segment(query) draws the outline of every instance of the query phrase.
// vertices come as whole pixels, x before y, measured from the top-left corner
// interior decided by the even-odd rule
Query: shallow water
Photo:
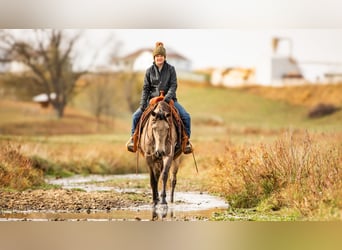
[[[183,192],[175,191],[175,203],[171,204],[170,201],[167,206],[163,205],[159,205],[154,208],[150,205],[134,206],[122,209],[112,209],[108,211],[100,210],[92,210],[75,212],[65,211],[50,211],[46,210],[34,211],[3,211],[0,215],[0,221],[17,220],[49,221],[53,220],[82,221],[147,221],[155,220],[172,221],[184,221],[209,220],[213,213],[221,211],[228,208],[228,204],[222,199],[205,193],[195,192]],[[73,189],[78,188],[88,192],[101,191],[110,191],[112,190],[123,193],[127,192],[140,193],[146,192],[146,189],[132,188],[120,188],[105,186],[100,186],[95,183],[102,182],[120,178],[129,180],[140,179],[147,179],[149,175],[143,174],[132,174],[130,175],[120,175],[102,176],[98,175],[82,176],[75,176],[67,178],[55,179],[48,179],[48,183],[60,185],[66,189]]]

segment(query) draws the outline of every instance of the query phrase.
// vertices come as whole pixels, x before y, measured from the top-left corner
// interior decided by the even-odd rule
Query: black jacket
[[[158,67],[154,64],[146,70],[140,104],[140,108],[144,110],[147,106],[150,99],[160,95],[160,91],[164,91],[165,99],[167,102],[171,100],[177,101],[176,95],[177,83],[177,79],[176,72],[174,66],[170,65],[165,61],[163,66],[161,72],[158,71]]]

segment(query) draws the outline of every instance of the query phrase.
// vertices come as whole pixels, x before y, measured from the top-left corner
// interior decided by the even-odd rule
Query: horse
[[[138,150],[144,157],[149,168],[150,184],[152,191],[152,198],[154,207],[160,202],[158,189],[159,179],[162,178],[162,188],[160,197],[162,205],[167,205],[166,196],[166,188],[170,170],[171,172],[170,181],[171,185],[170,202],[174,203],[174,192],[177,181],[177,174],[181,157],[175,156],[175,153],[178,137],[176,125],[174,124],[172,111],[170,105],[164,101],[158,102],[148,118],[146,123],[142,128],[138,145]]]

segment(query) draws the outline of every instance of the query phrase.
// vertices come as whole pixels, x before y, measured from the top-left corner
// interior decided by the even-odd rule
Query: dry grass
[[[307,85],[295,86],[273,87],[264,87],[256,86],[243,88],[247,91],[253,93],[275,100],[281,100],[292,104],[305,106],[308,107],[313,107],[321,103],[325,103],[332,104],[338,106],[342,106],[342,94],[341,96],[342,88],[342,84],[329,84],[325,85]]]
[[[216,158],[214,163],[215,167],[210,174],[213,181],[210,185],[211,190],[227,197],[232,207],[239,208],[259,207],[257,209],[274,211],[284,209],[290,209],[299,213],[306,218],[333,218],[342,219],[342,139],[342,135],[319,135],[315,136],[304,133],[287,133],[280,137],[275,142],[268,145],[264,145],[245,147],[228,147],[224,155]]]
[[[86,134],[109,133],[116,129],[121,131],[123,126],[120,119],[115,119],[108,117],[101,117],[99,121],[93,116],[86,111],[78,110],[73,108],[67,107],[63,119],[57,119],[54,110],[50,107],[46,108],[42,108],[37,104],[28,102],[5,100],[0,100],[0,110],[1,114],[0,127],[0,133],[10,135],[54,135],[77,134]]]
[[[125,147],[125,143],[115,137],[107,135],[89,135],[87,136],[77,135],[71,136],[37,137],[8,137],[10,147],[20,148],[21,153],[30,159],[34,167],[43,171],[45,175],[53,175],[58,177],[69,176],[73,174],[111,174],[134,173],[136,169],[135,155],[126,151]],[[146,172],[146,167],[142,161],[137,172]],[[8,143],[0,138],[0,148]]]
[[[40,170],[34,168],[32,162],[29,158],[24,156],[21,152],[20,146],[16,147],[8,143],[0,146],[0,187],[19,190],[23,190],[29,188],[35,187],[44,184],[43,172]]]
[[[192,156],[184,156],[179,173],[179,188],[186,190],[210,191],[226,197],[233,208],[256,208],[263,213],[275,211],[280,212],[289,210],[306,218],[342,219],[342,179],[341,172],[342,156],[341,112],[320,119],[306,119],[306,109],[320,103],[330,103],[340,108],[342,104],[342,85],[284,87],[280,88],[262,87],[252,87],[244,89],[225,89],[181,83],[178,92],[179,100],[192,116],[193,130],[192,138],[200,174],[196,174]],[[33,103],[5,100],[0,101],[0,159],[1,173],[15,171],[0,181],[2,187],[25,188],[25,184],[17,185],[11,184],[12,178],[15,183],[21,181],[31,185],[28,181],[33,166],[47,174],[63,176],[75,173],[87,174],[92,173],[101,174],[134,173],[136,165],[136,156],[126,151],[125,143],[129,135],[131,116],[124,98],[124,93],[119,91],[114,99],[116,108],[115,117],[104,117],[98,131],[96,118],[83,108],[87,101],[85,93],[75,99],[73,107],[68,107],[63,120],[55,120],[53,110],[43,110]],[[147,172],[141,156],[139,172]],[[16,158],[8,158],[11,150],[17,152]],[[301,132],[301,127],[309,130],[310,134]],[[293,133],[286,133],[288,128],[293,128]],[[317,134],[327,130],[329,134]],[[37,180],[41,180],[41,176],[37,174]]]

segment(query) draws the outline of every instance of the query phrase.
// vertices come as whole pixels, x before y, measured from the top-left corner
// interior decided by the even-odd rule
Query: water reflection
[[[152,209],[152,221],[156,221],[160,219],[163,220],[167,217],[168,211],[168,205],[162,205],[158,206],[154,206]],[[170,214],[170,219],[174,218],[173,217],[173,210]]]

